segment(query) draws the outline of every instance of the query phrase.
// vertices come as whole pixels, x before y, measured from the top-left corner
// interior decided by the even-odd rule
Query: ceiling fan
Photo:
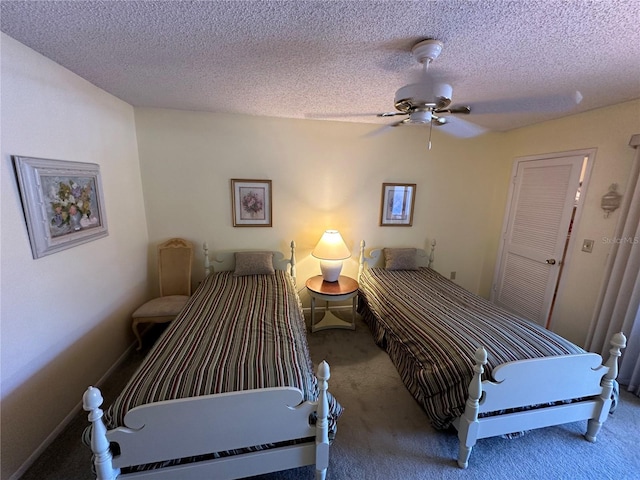
[[[487,132],[485,128],[462,119],[456,115],[467,115],[472,112],[477,113],[501,113],[528,110],[535,104],[534,110],[559,110],[574,106],[581,101],[582,97],[578,91],[568,95],[558,95],[545,98],[526,98],[480,103],[469,105],[451,106],[453,90],[450,84],[440,81],[431,75],[429,69],[432,62],[438,58],[443,48],[443,42],[433,39],[427,39],[417,43],[412,49],[412,56],[423,66],[419,81],[404,86],[397,90],[394,100],[396,111],[377,114],[378,117],[387,117],[404,116],[405,118],[385,126],[382,130],[403,125],[429,124],[429,149],[431,149],[431,134],[433,126],[448,126],[447,132],[458,137],[472,137]]]
[[[427,39],[416,44],[412,49],[412,56],[423,66],[422,74],[418,82],[402,86],[395,94],[394,104],[397,111],[381,113],[376,116],[381,117],[405,116],[406,118],[385,126],[384,129],[409,124],[430,124],[429,149],[431,149],[431,129],[433,125],[441,126],[452,122],[445,114],[468,114],[472,111],[470,106],[459,106],[451,107],[453,88],[447,83],[437,81],[430,76],[429,68],[431,64],[441,54],[443,47],[443,42],[433,39]],[[451,129],[451,133],[466,137],[478,135],[485,132],[484,128],[467,122],[457,121],[458,128]]]

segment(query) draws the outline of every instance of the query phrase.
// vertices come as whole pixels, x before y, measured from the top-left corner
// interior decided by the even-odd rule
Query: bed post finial
[[[89,412],[88,418],[91,423],[91,437],[90,441],[96,475],[98,480],[114,480],[120,473],[120,469],[114,469],[112,465],[112,456],[109,441],[106,436],[106,427],[102,419],[103,415],[103,411],[99,408],[103,402],[103,398],[99,389],[91,386],[85,392],[83,396],[83,409]]]
[[[458,465],[462,468],[467,468],[471,451],[476,442],[479,424],[478,421],[479,401],[482,395],[482,375],[484,372],[484,366],[487,362],[487,352],[483,347],[479,347],[474,354],[475,364],[473,368],[474,374],[468,388],[468,397],[466,403],[464,412],[460,419],[458,431],[459,445]]]
[[[626,338],[623,331],[614,335],[610,341],[611,347],[609,351],[610,356],[604,365],[607,369],[607,373],[602,378],[601,382],[602,390],[600,396],[600,412],[598,416],[589,420],[585,437],[589,442],[595,442],[601,427],[610,411],[612,402],[612,394],[615,380],[618,374],[618,359],[621,355],[623,350],[626,346]]]
[[[608,368],[608,372],[603,377],[601,384],[603,387],[603,391],[601,395],[602,399],[610,399],[613,388],[613,383],[618,374],[618,358],[622,355],[622,351],[626,346],[626,338],[623,332],[619,332],[613,336],[610,342],[611,348],[609,351],[610,356],[604,365]]]
[[[609,352],[617,357],[621,355],[621,350],[625,348],[627,339],[623,332],[619,332],[612,337],[611,344],[613,348]]]
[[[208,243],[204,241],[203,245],[204,259],[204,264],[205,276],[207,276],[211,273],[211,269],[209,257],[208,252]]]
[[[316,415],[317,413],[316,426],[316,480],[324,480],[326,477],[326,473],[328,466],[329,452],[328,429],[328,419],[329,409],[327,392],[328,388],[328,381],[330,377],[330,369],[327,361],[323,361],[318,365],[317,376],[319,393],[318,397]]]
[[[365,256],[365,241],[361,240],[360,244],[359,257],[358,279],[359,282],[364,268]]]
[[[295,252],[296,246],[295,241],[292,240],[290,244],[291,257],[290,258],[290,271],[291,277],[293,278],[294,286],[296,283],[296,263]]]
[[[483,347],[479,347],[476,351],[474,356],[475,362],[474,369],[474,375],[469,385],[468,399],[467,400],[465,410],[465,416],[471,420],[475,421],[477,418],[479,402],[482,392],[482,375],[484,372],[484,366],[487,362],[487,352]],[[473,418],[466,415],[467,411],[473,414]]]
[[[434,238],[431,243],[431,247],[429,257],[428,264],[428,268],[431,268],[434,260],[434,255],[436,244],[436,239]]]

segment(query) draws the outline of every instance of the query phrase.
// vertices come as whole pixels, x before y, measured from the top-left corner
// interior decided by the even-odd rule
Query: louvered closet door
[[[560,265],[569,230],[584,157],[584,155],[536,160],[522,160],[518,162],[512,188],[510,207],[503,232],[502,252],[492,298],[495,303],[521,316],[545,326],[547,321],[560,271]]]

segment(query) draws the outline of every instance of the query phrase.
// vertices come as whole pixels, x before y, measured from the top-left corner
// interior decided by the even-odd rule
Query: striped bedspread
[[[360,281],[360,310],[372,331],[376,343],[386,349],[410,392],[423,407],[435,428],[447,428],[453,419],[463,413],[469,383],[472,377],[474,352],[481,345],[488,351],[488,362],[484,378],[490,378],[492,369],[505,362],[531,358],[585,352],[581,348],[536,324],[518,317],[471,293],[431,269],[389,271],[381,268],[371,268],[364,271]]]
[[[109,429],[122,426],[125,413],[136,406],[159,401],[241,390],[269,387],[291,386],[302,390],[305,400],[317,401],[318,391],[306,338],[306,329],[299,299],[290,275],[282,270],[273,275],[232,276],[232,272],[221,272],[207,276],[181,313],[167,328],[119,396],[104,415]],[[330,395],[330,431],[335,431],[335,422],[341,411],[341,405]]]

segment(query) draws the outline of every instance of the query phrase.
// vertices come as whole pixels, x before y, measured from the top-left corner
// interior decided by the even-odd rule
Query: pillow
[[[385,262],[385,269],[390,270],[418,270],[416,255],[416,248],[384,248],[383,250]]]
[[[236,276],[241,276],[263,274],[276,274],[273,265],[273,252],[235,252],[235,269],[233,275]]]

